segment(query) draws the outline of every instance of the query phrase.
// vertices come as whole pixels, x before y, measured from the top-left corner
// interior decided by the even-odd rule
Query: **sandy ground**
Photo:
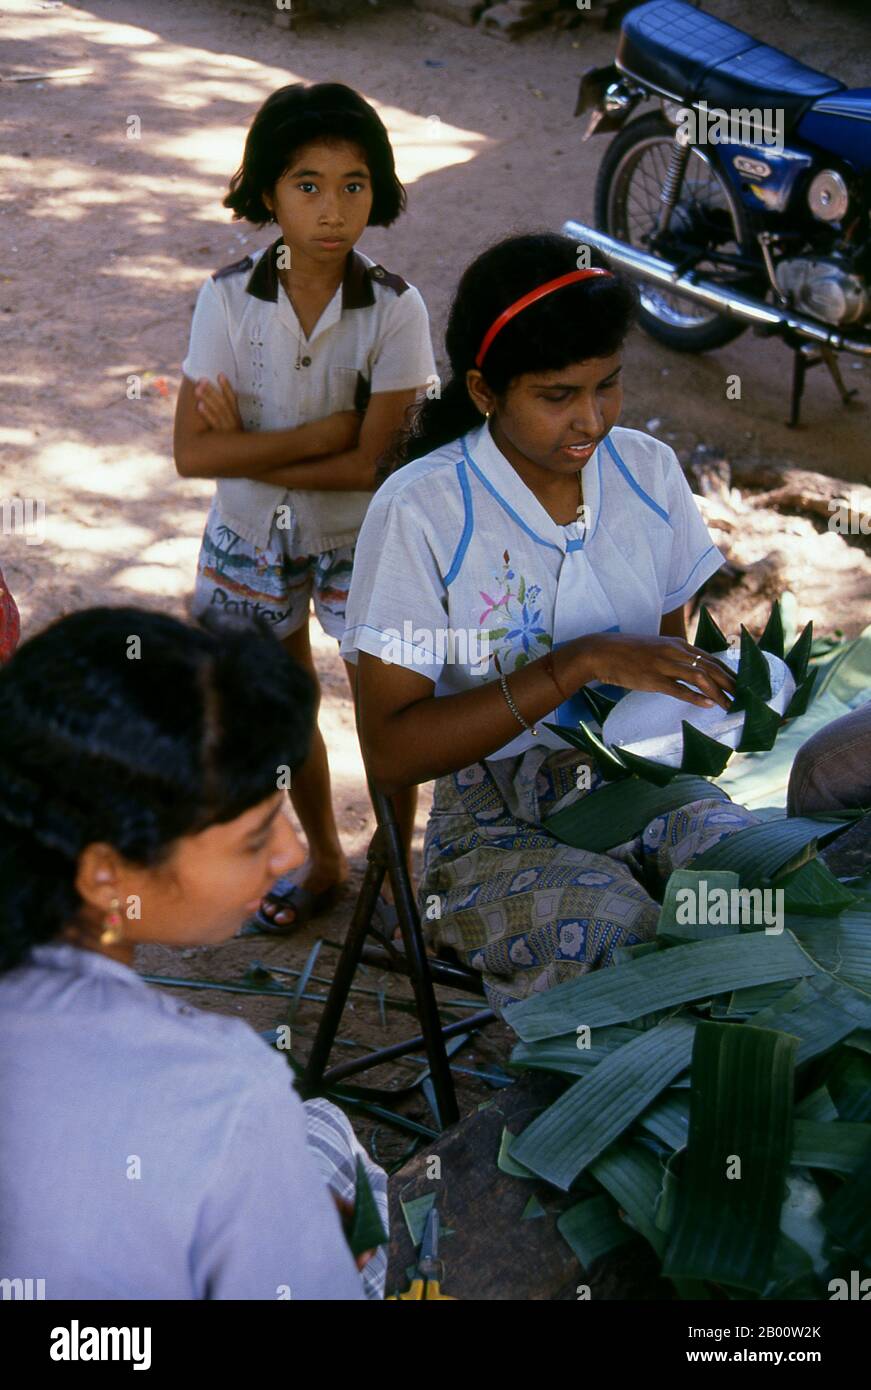
[[[594,30],[542,31],[509,45],[411,8],[366,7],[351,17],[312,24],[298,35],[273,27],[268,0],[245,6],[226,0],[97,0],[88,6],[6,0],[0,40],[0,76],[85,68],[82,76],[0,84],[3,143],[0,203],[0,288],[3,496],[28,498],[46,509],[42,538],[2,535],[0,561],[21,609],[25,636],[62,613],[93,603],[136,603],[184,614],[211,485],[177,479],[170,456],[173,404],[196,291],[207,273],[270,241],[270,234],[230,220],[219,204],[254,110],[274,88],[292,80],[341,80],[358,87],[376,104],[394,138],[400,175],[409,188],[409,212],[393,229],[367,231],[361,249],[418,284],[431,309],[437,354],[451,289],[471,255],[512,230],[559,226],[569,215],[590,218],[594,176],[606,140],[582,143],[572,113],[580,71],[611,59],[615,36]],[[650,427],[685,456],[700,442],[731,459],[786,461],[856,481],[871,481],[867,444],[871,368],[844,369],[860,403],[847,413],[821,370],[809,375],[802,432],[785,429],[790,354],[783,347],[746,336],[716,354],[694,359],[674,354],[639,335],[629,346],[625,424]],[[866,80],[871,14],[858,5],[772,0],[758,24],[763,38],[857,86]],[[312,625],[325,690],[322,723],[331,753],[337,811],[357,876],[373,824],[336,648]],[[179,962],[156,950],[143,953],[143,967],[225,979],[238,977],[253,956],[297,969],[317,934],[341,938],[351,899],[338,913],[285,942],[242,941]],[[808,577],[819,627],[858,631],[871,616],[867,564],[851,546],[856,565],[829,572],[822,560]],[[350,1036],[394,1038],[397,1025],[359,996]],[[277,1005],[212,994],[198,999],[204,1006],[241,1010],[264,1029],[278,1021]],[[751,30],[759,13],[744,0],[714,0],[705,8]],[[726,377],[742,374],[742,400],[726,400]],[[473,1083],[463,1103],[478,1103],[487,1087]],[[304,1003],[299,1026],[310,1027],[317,1009]],[[502,1046],[497,1033],[480,1054],[493,1057]],[[128,398],[132,378],[141,383],[141,399]],[[417,845],[429,800],[422,795]],[[325,946],[321,967],[335,959]]]

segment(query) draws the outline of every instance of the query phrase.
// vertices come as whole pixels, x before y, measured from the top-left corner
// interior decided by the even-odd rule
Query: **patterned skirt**
[[[730,801],[702,799],[652,820],[637,837],[603,854],[566,846],[542,828],[541,821],[569,799],[577,799],[578,752],[536,749],[514,759],[478,763],[437,780],[424,845],[424,870],[419,890],[421,917],[431,946],[453,949],[462,962],[480,971],[491,1006],[498,1008],[613,961],[614,950],[653,938],[661,907],[644,885],[663,886],[670,873],[726,836],[757,822],[756,816]],[[591,769],[588,795],[602,783]]]

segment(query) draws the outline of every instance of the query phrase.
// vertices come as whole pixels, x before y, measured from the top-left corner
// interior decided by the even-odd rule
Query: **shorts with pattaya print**
[[[349,546],[313,555],[289,554],[294,531],[273,526],[268,546],[264,551],[253,546],[225,524],[214,501],[209,513],[199,555],[192,613],[197,618],[208,612],[241,624],[262,619],[282,639],[307,624],[311,602],[323,632],[340,642],[345,628],[345,613],[355,547]]]

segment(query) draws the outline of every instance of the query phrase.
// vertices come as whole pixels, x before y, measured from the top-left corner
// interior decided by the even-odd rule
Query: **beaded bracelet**
[[[499,679],[501,690],[511,712],[524,729],[537,738],[538,732],[537,727],[530,725],[522,716],[516,706],[510,693],[507,683],[507,678],[504,673],[500,673]]]

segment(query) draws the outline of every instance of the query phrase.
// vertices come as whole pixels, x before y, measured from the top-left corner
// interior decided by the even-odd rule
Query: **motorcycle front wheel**
[[[630,122],[610,143],[599,169],[595,192],[595,224],[598,230],[647,252],[650,238],[656,230],[662,188],[674,143],[674,130],[659,114],[653,113]],[[672,213],[670,228],[682,244],[753,256],[757,249],[742,207],[707,153],[693,146],[688,157],[679,199]],[[652,283],[641,282],[640,324],[652,337],[679,351],[700,352],[724,346],[745,331],[745,323]],[[711,260],[703,257],[695,268],[701,277],[714,279],[744,293],[765,292],[765,279],[715,268]]]

